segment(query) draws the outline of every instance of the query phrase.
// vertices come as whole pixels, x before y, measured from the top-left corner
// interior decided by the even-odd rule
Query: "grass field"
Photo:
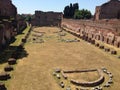
[[[114,76],[113,81],[114,82],[112,86],[108,88],[103,89],[106,90],[120,90],[119,83],[120,85],[120,77],[119,79],[120,73],[120,60],[113,56],[95,47],[95,46],[81,40],[79,41],[81,42],[70,42],[72,43],[61,42],[57,33],[55,32],[59,31],[59,28],[53,27],[37,27],[39,28],[34,28],[35,31],[45,32],[45,34],[41,37],[39,38],[44,40],[44,43],[32,43],[32,38],[35,38],[31,35],[36,32],[32,32],[29,38],[30,40],[31,38],[30,42],[26,43],[25,48],[28,54],[28,56],[23,58],[19,60],[17,65],[15,69],[12,73],[12,78],[7,83],[8,90],[66,90],[61,88],[60,88],[55,79],[52,75],[52,73],[56,68],[60,68],[64,70],[84,69],[93,68],[99,68],[104,67],[108,69],[113,75]],[[75,39],[76,37],[72,35],[65,32],[66,34],[66,36],[64,36],[64,39]],[[94,77],[96,75],[91,75],[91,77]]]

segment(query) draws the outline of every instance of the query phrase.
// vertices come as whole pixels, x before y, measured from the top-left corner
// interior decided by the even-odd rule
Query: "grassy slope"
[[[25,36],[29,30],[30,28],[30,26],[29,26],[21,33],[23,34],[18,35],[14,38],[16,38],[16,41],[11,44],[11,46],[19,46],[21,42],[21,40],[24,36],[25,38]]]
[[[15,37],[16,39],[17,40],[9,45],[14,47],[15,46],[19,46],[20,42],[21,44],[21,39],[25,36],[30,28],[30,26],[29,26],[22,32],[23,34],[18,35]],[[6,53],[5,56],[0,56],[2,59],[3,57],[3,60],[10,57],[12,53],[14,50],[9,49],[9,47],[5,49],[4,52],[1,53]],[[3,72],[4,68],[7,64],[7,62],[0,64],[0,72]],[[7,83],[7,81],[4,82]],[[0,82],[1,82],[1,81],[0,80]],[[2,82],[3,82],[3,81],[2,80]]]
[[[41,44],[31,43],[27,43],[25,46],[26,51],[27,49],[28,56],[20,60],[18,65],[17,65],[16,69],[13,73],[14,76],[13,77],[8,83],[8,90],[63,90],[57,84],[55,80],[51,74],[52,72],[55,68],[68,69],[74,69],[93,68],[97,68],[106,67],[109,71],[113,73],[114,77],[114,84],[109,88],[104,90],[118,90],[120,89],[119,85],[120,81],[119,75],[120,77],[120,72],[119,74],[120,69],[119,64],[120,66],[120,60],[107,53],[106,53],[92,45],[89,44],[81,40],[81,42],[73,43],[67,43],[61,42],[56,39],[58,39],[57,34],[53,33],[53,32],[58,30],[58,28],[41,27],[43,28],[38,28],[38,30],[46,32],[46,33],[43,38],[45,41],[45,43]],[[65,38],[70,38],[74,39],[75,37],[69,34],[66,35]]]

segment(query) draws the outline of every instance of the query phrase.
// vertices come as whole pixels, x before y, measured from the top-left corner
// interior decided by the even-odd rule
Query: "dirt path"
[[[52,75],[52,71],[56,68],[67,69],[73,69],[92,68],[98,68],[105,67],[113,73],[114,77],[114,83],[111,87],[111,88],[105,90],[118,90],[120,89],[118,86],[120,82],[120,77],[119,79],[120,73],[119,74],[120,69],[119,64],[120,66],[120,61],[114,57],[108,54],[107,54],[101,50],[100,50],[92,45],[89,44],[83,41],[79,42],[68,43],[62,42],[59,41],[56,33],[54,32],[59,30],[57,29],[59,28],[42,27],[44,28],[38,28],[36,29],[47,33],[43,36],[43,38],[45,42],[41,44],[37,43],[27,43],[25,46],[25,50],[27,51],[28,55],[28,56],[20,60],[19,61],[16,67],[15,71],[13,71],[13,75],[11,80],[9,81],[8,82],[8,90],[63,90],[58,85]],[[64,37],[66,38],[70,38],[74,39],[75,37],[69,34],[68,34]]]

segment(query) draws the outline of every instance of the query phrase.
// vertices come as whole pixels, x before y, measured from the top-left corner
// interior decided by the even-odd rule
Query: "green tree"
[[[29,16],[26,16],[25,21],[26,21],[30,22],[31,20],[31,16],[27,15]]]
[[[75,13],[75,10],[79,10],[79,6],[78,3],[74,3],[76,4],[69,3],[71,4],[65,7],[63,13],[64,11],[64,17],[67,18],[73,18]]]
[[[91,12],[86,9],[87,10],[83,9],[81,10],[76,10],[74,16],[75,19],[90,19],[92,16]]]
[[[70,17],[69,16],[70,7],[68,6],[66,6],[64,10],[64,17],[66,18]]]

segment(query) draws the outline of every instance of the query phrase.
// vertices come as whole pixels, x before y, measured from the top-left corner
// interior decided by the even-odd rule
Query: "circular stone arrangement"
[[[53,72],[53,76],[58,79],[60,87],[62,88],[66,88],[66,90],[68,90],[68,88],[69,87],[70,90],[71,86],[72,85],[76,86],[76,90],[79,90],[80,87],[80,90],[87,90],[85,89],[89,90],[93,89],[91,90],[102,90],[103,86],[104,88],[108,87],[106,88],[110,87],[110,86],[113,82],[113,77],[112,73],[107,70],[106,68],[101,68],[103,69],[93,69],[79,70],[65,70],[57,69]],[[74,73],[72,74],[77,73],[82,73],[95,72],[93,71],[97,71],[97,72],[99,76],[99,78],[98,79],[94,81],[89,81],[91,82],[87,81],[80,81],[69,78],[70,77],[65,74],[69,74]],[[105,78],[104,74],[107,74],[109,78],[107,82],[104,84],[103,83],[105,80]],[[68,86],[66,84],[64,81],[69,81],[66,83],[70,83],[70,85]],[[77,87],[80,86],[79,88]]]

